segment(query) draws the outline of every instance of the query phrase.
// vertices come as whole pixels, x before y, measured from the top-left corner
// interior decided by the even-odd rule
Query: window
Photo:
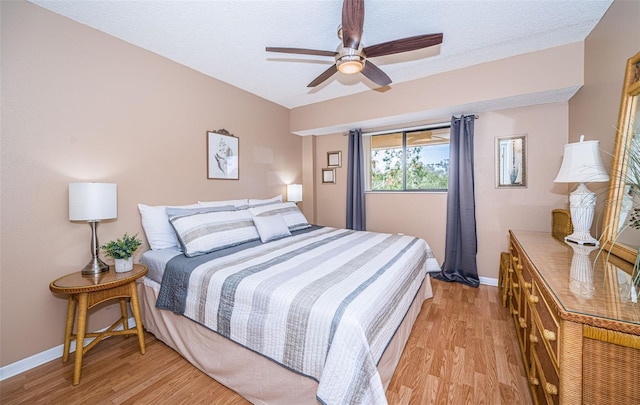
[[[446,191],[448,187],[449,155],[449,140],[450,130],[448,126],[444,128],[427,129],[390,133],[382,135],[371,135],[369,141],[364,144],[369,146],[370,154],[370,163],[368,167],[369,190],[374,191]]]

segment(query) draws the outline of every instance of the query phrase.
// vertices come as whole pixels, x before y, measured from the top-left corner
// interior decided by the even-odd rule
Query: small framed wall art
[[[506,137],[495,137],[496,164],[496,188],[515,188],[520,187],[527,188],[527,168],[526,161],[527,159],[526,134]]]
[[[222,179],[239,180],[239,139],[224,129],[220,129],[215,131],[207,131],[207,179]]]
[[[322,171],[322,183],[327,184],[335,184],[336,182],[336,173],[335,168],[323,168]]]
[[[329,168],[336,167],[341,167],[341,151],[330,151],[332,152],[327,152],[327,165]]]

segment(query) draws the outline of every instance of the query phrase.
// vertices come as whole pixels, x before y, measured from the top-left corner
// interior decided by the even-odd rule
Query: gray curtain
[[[347,194],[347,199],[346,228],[356,230],[366,230],[365,211],[365,189],[364,166],[365,162],[362,145],[362,133],[361,129],[349,130],[348,163]]]
[[[479,283],[476,260],[477,244],[474,189],[474,152],[473,141],[475,116],[452,117],[451,126],[450,151],[449,182],[447,201],[447,215],[445,257],[441,273],[431,274],[434,278],[445,281],[454,281],[478,288]]]

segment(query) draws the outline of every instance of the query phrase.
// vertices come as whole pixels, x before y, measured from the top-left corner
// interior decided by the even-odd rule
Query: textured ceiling
[[[333,63],[333,58],[269,53],[264,50],[266,46],[335,50],[339,43],[336,32],[341,19],[342,1],[328,0],[247,1],[243,0],[183,1],[50,1],[30,0],[38,5],[189,67],[286,107],[292,108],[373,89],[375,85],[361,75],[348,76],[337,74],[320,86],[310,89],[305,86]],[[445,38],[442,45],[423,50],[371,59],[397,83],[524,53],[584,40],[604,14],[613,0],[517,0],[435,1],[369,0],[365,2],[364,46],[415,35],[443,32]]]

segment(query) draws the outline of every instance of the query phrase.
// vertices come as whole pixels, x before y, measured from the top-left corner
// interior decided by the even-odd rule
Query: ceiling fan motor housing
[[[365,60],[362,50],[362,45],[357,49],[347,47],[339,46],[337,50],[338,53],[335,58],[336,60],[336,67],[341,73],[348,74],[352,74],[359,73],[364,68]]]

